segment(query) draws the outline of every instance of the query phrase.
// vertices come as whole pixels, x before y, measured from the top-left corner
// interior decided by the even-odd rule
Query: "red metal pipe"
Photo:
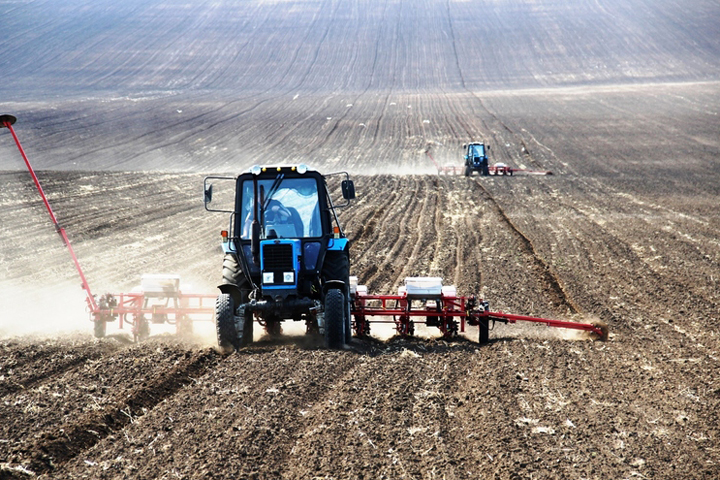
[[[0,125],[9,129],[16,144],[21,154],[51,218],[56,230],[61,237],[65,245],[68,249],[82,282],[82,287],[85,291],[87,304],[93,314],[97,313],[98,307],[92,294],[88,283],[68,238],[64,228],[60,226],[46,196],[36,175],[28,159],[12,126],[17,119],[11,115],[0,115]]]
[[[550,319],[535,317],[502,313],[503,312],[488,312],[484,315],[493,320],[506,321],[509,323],[515,323],[518,321],[523,321],[546,324],[547,326],[564,328],[588,331],[596,333],[602,336],[603,332],[601,328],[592,324]]]

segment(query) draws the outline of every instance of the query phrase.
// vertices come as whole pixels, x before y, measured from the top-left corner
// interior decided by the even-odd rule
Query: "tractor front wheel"
[[[345,336],[345,318],[346,312],[345,301],[345,297],[340,289],[329,289],[325,298],[325,342],[326,348],[333,349],[339,349],[343,347]]]
[[[232,297],[228,294],[220,294],[216,301],[215,314],[218,343],[219,347],[225,351],[229,351],[240,348],[240,344],[238,336],[238,332],[235,321],[234,308],[234,303]]]

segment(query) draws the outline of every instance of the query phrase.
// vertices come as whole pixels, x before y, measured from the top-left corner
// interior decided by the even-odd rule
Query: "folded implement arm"
[[[24,151],[12,126],[16,121],[16,117],[5,114],[0,116],[0,126],[4,127],[9,129],[40,195],[57,232],[61,237],[64,244],[68,249],[82,282],[82,286],[86,295],[86,303],[92,312],[99,310],[78,260],[68,238],[64,228],[60,226],[36,175]]]
[[[59,224],[36,174],[27,157],[13,128],[17,120],[13,115],[3,114],[0,118],[0,127],[9,129],[55,228],[69,252],[80,278],[88,310],[95,325],[95,337],[104,337],[106,324],[118,319],[120,329],[126,323],[132,325],[136,341],[149,334],[149,323],[168,323],[176,326],[179,333],[184,329],[191,329],[191,322],[196,319],[211,320],[214,307],[211,301],[215,300],[215,295],[197,294],[189,294],[181,292],[179,286],[179,277],[163,275],[144,275],[142,288],[138,292],[114,294],[107,293],[97,299],[93,294],[64,228]],[[177,283],[168,290],[165,284],[169,281]]]

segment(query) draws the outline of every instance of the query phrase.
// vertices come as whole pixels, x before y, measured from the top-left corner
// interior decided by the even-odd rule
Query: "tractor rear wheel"
[[[351,303],[348,301],[345,302],[345,307],[344,338],[344,344],[350,344],[352,340],[353,333],[352,328],[351,307]]]
[[[224,284],[229,284],[240,285],[241,281],[244,277],[237,258],[238,257],[234,254],[229,253],[224,255],[223,264],[223,276],[222,280]]]
[[[283,332],[282,327],[282,323],[280,318],[276,316],[274,316],[265,319],[265,324],[266,322],[265,328],[266,332],[269,336],[276,337],[281,336]]]
[[[232,297],[228,294],[223,294],[219,295],[216,301],[215,312],[216,327],[218,340],[218,344],[220,348],[226,351],[239,348],[240,344],[238,336],[238,332],[235,321],[234,308],[234,303]]]
[[[341,290],[337,289],[329,289],[325,298],[325,342],[326,348],[335,349],[339,349],[343,347],[345,336],[344,327],[345,329],[345,318],[346,312],[345,301],[345,297]]]
[[[349,258],[347,252],[343,251],[328,251],[323,266],[323,282],[336,280],[341,281],[345,284],[345,292],[340,291],[343,297],[343,302],[342,306],[343,312],[341,319],[343,326],[343,343],[350,343],[352,338],[351,317],[351,308],[349,296]],[[332,348],[340,348],[338,347],[329,347]]]

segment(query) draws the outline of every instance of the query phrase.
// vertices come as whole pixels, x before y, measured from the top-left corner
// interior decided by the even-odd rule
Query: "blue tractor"
[[[226,350],[238,349],[253,342],[253,326],[256,321],[271,335],[281,334],[281,322],[288,320],[305,321],[307,334],[322,334],[327,348],[338,349],[350,342],[351,336],[348,241],[339,223],[336,209],[349,205],[355,197],[354,185],[346,172],[331,175],[342,176],[338,184],[343,198],[335,205],[326,182],[326,177],[304,165],[268,167],[253,166],[251,171],[235,177],[206,177],[204,183],[205,207],[208,211],[230,213],[230,229],[222,232],[224,257],[222,284],[218,287],[221,292],[216,301],[215,318],[219,346]],[[213,180],[234,181],[234,209],[213,208]]]
[[[464,176],[471,176],[473,171],[478,171],[480,175],[487,176],[490,174],[489,169],[487,152],[491,148],[483,143],[475,142],[462,146],[465,151],[465,165]]]

